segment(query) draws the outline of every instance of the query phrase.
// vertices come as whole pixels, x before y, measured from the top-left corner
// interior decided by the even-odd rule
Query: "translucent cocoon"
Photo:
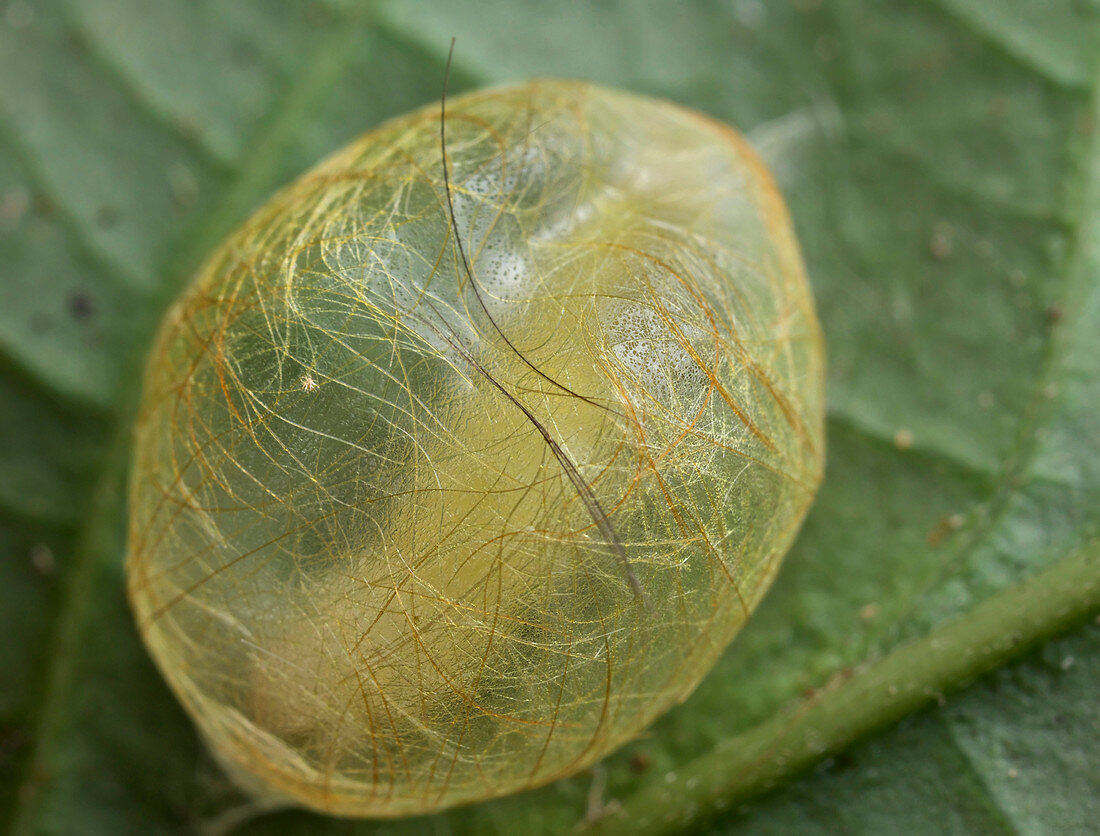
[[[811,299],[785,209],[761,163],[733,130],[675,105],[575,82],[544,81],[452,99],[446,116],[454,227],[443,181],[438,106],[414,113],[361,138],[277,195],[224,243],[165,317],[146,374],[132,476],[128,583],[139,628],[155,660],[220,760],[251,791],[341,815],[390,816],[419,813],[532,787],[580,770],[625,741],[694,688],[764,595],[815,493],[823,462],[823,351]]]

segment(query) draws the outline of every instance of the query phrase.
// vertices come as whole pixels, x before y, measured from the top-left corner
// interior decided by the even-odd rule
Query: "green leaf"
[[[1015,653],[1014,638],[1040,639],[1097,609],[1094,579],[1100,500],[1100,6],[1088,0],[837,0],[560,3],[543,0],[180,3],[173,0],[11,0],[0,18],[0,312],[0,656],[0,813],[22,833],[174,833],[214,826],[246,833],[491,832],[562,832],[595,813],[612,811],[600,826],[638,831],[720,812],[718,831],[1083,832],[1097,821],[1097,628],[1090,625],[846,753],[849,740],[964,685],[985,667]],[[582,77],[676,100],[741,127],[773,165],[794,214],[830,347],[829,465],[824,489],[771,594],[697,694],[591,773],[521,796],[385,827],[254,808],[227,783],[162,683],[134,633],[122,586],[127,448],[141,364],[159,315],[211,247],[279,185],[380,120],[438,98],[450,35],[458,36],[454,90],[539,75]],[[825,752],[833,755],[808,776],[749,806],[745,788],[788,779]],[[719,794],[698,795],[704,777]]]

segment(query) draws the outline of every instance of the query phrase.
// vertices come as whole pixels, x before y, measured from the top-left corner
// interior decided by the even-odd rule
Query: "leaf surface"
[[[794,214],[829,346],[829,471],[818,502],[768,599],[695,696],[595,771],[541,790],[433,818],[440,832],[559,832],[615,800],[628,811],[657,784],[689,780],[697,759],[802,707],[823,705],[855,720],[865,710],[829,684],[907,650],[1092,547],[1100,531],[1100,16],[1095,2],[1006,0],[711,2],[570,4],[513,0],[298,3],[132,0],[16,1],[8,4],[0,28],[0,345],[0,624],[9,640],[0,653],[0,808],[20,832],[185,833],[213,823],[244,833],[420,832],[424,819],[378,826],[251,809],[226,782],[158,677],[136,637],[122,591],[125,462],[140,367],[158,317],[205,254],[275,188],[379,121],[438,98],[449,37],[459,38],[453,90],[541,75],[581,77],[676,100],[739,126],[772,164]],[[729,806],[718,831],[886,830],[1048,832],[1084,829],[1096,819],[1097,665],[1096,626],[1086,627],[824,766],[744,813]],[[697,814],[688,791],[674,821]]]

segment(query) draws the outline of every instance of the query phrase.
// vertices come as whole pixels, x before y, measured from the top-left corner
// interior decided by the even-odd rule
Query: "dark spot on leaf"
[[[639,751],[633,754],[630,759],[629,764],[631,770],[636,773],[642,773],[649,769],[652,764],[652,758],[647,752]]]
[[[48,218],[54,214],[55,208],[51,200],[47,197],[40,194],[36,194],[33,203],[33,208],[36,213],[43,217]]]
[[[89,294],[83,291],[74,291],[69,297],[68,304],[69,312],[74,319],[83,320],[88,318],[93,315],[95,308],[92,298]]]
[[[965,521],[962,515],[956,514],[942,516],[938,521],[935,527],[931,530],[927,536],[927,543],[934,548],[939,546],[951,533],[961,528]]]
[[[856,766],[857,760],[853,755],[847,752],[841,752],[826,762],[826,771],[836,775],[847,771]]]

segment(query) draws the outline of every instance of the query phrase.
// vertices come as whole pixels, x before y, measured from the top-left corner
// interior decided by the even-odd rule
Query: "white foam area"
[[[585,201],[576,205],[569,210],[557,213],[533,231],[532,240],[538,242],[545,242],[559,240],[570,237],[576,234],[577,229],[594,218],[596,214],[596,207],[592,201]]]
[[[402,234],[392,226],[367,238],[360,232],[363,227],[352,217],[338,219],[327,227],[320,246],[323,264],[339,281],[346,283],[349,294],[384,310],[393,311],[400,323],[443,356],[452,357],[456,354],[453,342],[469,347],[476,343],[477,335],[463,317],[454,313],[456,301],[433,288],[426,293],[424,286],[434,267],[417,254],[418,248],[402,239]],[[438,287],[442,290],[447,285],[440,283]]]
[[[657,311],[647,305],[635,304],[615,317],[610,326],[610,349],[626,373],[639,389],[660,403],[671,406],[674,401],[694,400],[693,395],[702,391],[703,374],[684,346],[678,341]]]
[[[512,301],[529,297],[534,289],[531,272],[527,257],[511,249],[487,247],[479,256],[474,268],[476,279],[488,297],[487,304],[491,301]]]

